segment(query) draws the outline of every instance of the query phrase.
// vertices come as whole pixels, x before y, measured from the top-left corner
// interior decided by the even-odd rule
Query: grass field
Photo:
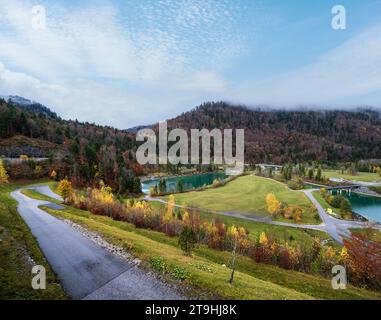
[[[374,173],[369,173],[359,172],[355,175],[345,174],[340,173],[342,172],[329,170],[323,172],[323,175],[328,178],[332,178],[350,180],[356,181],[371,182],[381,182],[381,178],[378,174]]]
[[[228,225],[233,225],[245,227],[249,232],[249,236],[252,240],[258,238],[261,233],[264,232],[280,242],[287,242],[292,245],[296,244],[311,245],[316,237],[317,237],[323,240],[331,240],[332,246],[338,245],[327,233],[315,230],[279,226],[270,224],[257,222],[226,216],[200,211],[201,219],[210,221],[217,218]],[[163,209],[164,204],[156,202],[150,202],[151,206],[155,208],[159,208]]]
[[[16,189],[18,185],[2,185],[0,188],[0,300],[31,299],[65,299],[67,297],[40,250],[37,242],[31,233],[29,229],[17,212],[17,202],[10,196],[10,192]],[[35,264],[45,266],[47,277],[47,290],[33,290],[31,286],[32,275],[31,270]]]
[[[295,244],[311,245],[316,237],[325,240],[333,240],[327,233],[321,231],[298,228],[291,228],[246,220],[237,218],[213,214],[200,211],[201,219],[210,221],[217,218],[219,219],[228,225],[233,225],[245,227],[249,232],[249,236],[252,240],[258,238],[261,233],[264,232],[278,241],[283,242],[287,242],[292,245]],[[34,199],[48,201],[62,204],[62,202],[44,195],[34,190],[23,190],[22,193]],[[165,210],[165,205],[158,202],[151,202],[150,204],[154,209]],[[55,193],[56,191],[57,183],[53,182],[46,183]],[[335,241],[330,242],[333,246],[338,245]]]
[[[186,204],[187,206],[201,208],[216,211],[252,214],[259,216],[268,216],[266,201],[267,194],[274,193],[278,200],[289,205],[301,206],[305,211],[313,205],[304,194],[298,191],[291,190],[284,184],[277,181],[256,176],[244,176],[230,182],[226,185],[222,187],[200,191],[191,192],[175,195],[176,204]],[[308,214],[304,212],[301,223],[308,223],[315,224],[321,222],[314,217],[316,213],[312,212]],[[278,220],[285,221],[290,221],[284,219],[278,218]]]
[[[239,257],[234,286],[228,285],[229,271],[223,264],[228,265],[230,255],[226,252],[216,251],[200,245],[195,251],[193,257],[184,256],[178,246],[177,238],[172,238],[158,232],[136,228],[130,224],[113,220],[107,217],[94,215],[89,212],[66,206],[65,210],[57,211],[45,208],[44,209],[57,217],[71,220],[87,228],[97,232],[110,242],[123,247],[142,260],[143,266],[149,268],[149,259],[161,257],[168,263],[186,269],[191,278],[182,283],[186,287],[191,286],[192,290],[188,292],[197,296],[202,292],[204,298],[238,299],[380,299],[381,295],[376,293],[350,286],[345,290],[338,291],[332,289],[330,280],[317,276],[281,269],[277,267],[264,264],[258,264],[246,257]]]

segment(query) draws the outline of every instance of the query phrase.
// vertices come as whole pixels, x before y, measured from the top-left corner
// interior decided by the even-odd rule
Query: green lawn
[[[337,214],[337,218],[340,218],[340,209],[332,207],[323,197],[320,192],[321,191],[315,191],[314,190],[313,195],[315,198],[323,208],[327,211],[327,209],[332,209],[333,212]]]
[[[249,236],[252,240],[258,238],[261,233],[264,232],[278,241],[283,242],[287,242],[292,245],[300,244],[308,246],[312,244],[315,238],[319,238],[323,240],[333,240],[327,233],[321,231],[298,228],[291,228],[246,220],[237,218],[219,215],[201,211],[200,214],[202,219],[211,221],[217,218],[229,225],[233,225],[245,227],[249,232]],[[34,199],[49,201],[61,204],[63,203],[53,198],[45,196],[34,190],[23,190],[22,193]],[[150,204],[154,209],[161,210],[165,210],[165,205],[158,202],[150,202]],[[56,183],[53,182],[49,184],[52,190],[55,191]],[[332,246],[339,246],[336,242],[332,241]]]
[[[16,185],[1,185],[0,188],[0,300],[31,299],[65,299],[67,297],[50,267],[39,248],[38,244],[16,209],[17,203],[9,194],[18,187]],[[45,266],[47,274],[47,286],[46,290],[33,290],[31,286],[32,275],[31,271],[34,264]]]
[[[274,193],[278,200],[289,205],[301,206],[305,211],[313,205],[302,192],[289,189],[286,185],[277,181],[256,176],[250,175],[238,178],[230,182],[223,187],[179,194],[175,194],[176,203],[194,207],[216,211],[250,214],[254,214],[258,216],[268,216],[266,201],[267,194]],[[316,212],[304,212],[301,223],[308,223],[315,224],[320,222],[315,219]],[[285,221],[283,218],[279,220]]]
[[[328,178],[333,178],[349,180],[357,181],[370,182],[381,182],[381,178],[378,174],[374,173],[369,173],[359,172],[355,175],[346,174],[346,173],[343,174],[339,171],[328,170],[323,172],[323,175]]]
[[[172,238],[158,232],[136,228],[130,224],[113,220],[107,217],[94,215],[89,212],[66,206],[65,210],[56,211],[51,209],[43,208],[60,218],[69,219],[101,234],[106,240],[123,247],[142,260],[143,266],[149,268],[149,259],[161,257],[168,263],[184,268],[191,274],[191,278],[184,283],[188,289],[190,284],[192,289],[190,293],[196,296],[202,292],[204,298],[241,299],[380,299],[381,295],[376,293],[350,286],[345,290],[338,291],[332,289],[330,280],[321,277],[283,269],[269,265],[256,263],[246,257],[239,257],[234,286],[228,285],[229,269],[222,265],[228,264],[230,256],[227,252],[216,251],[200,245],[195,251],[193,257],[184,256],[177,244],[177,238]]]
[[[323,240],[332,240],[331,244],[335,246],[339,245],[326,233],[321,231],[307,229],[286,227],[252,221],[226,216],[200,211],[201,219],[210,221],[217,218],[228,225],[233,225],[245,227],[249,232],[249,237],[252,239],[256,239],[263,232],[281,242],[287,242],[292,245],[300,244],[305,245],[311,245],[316,237],[317,237]],[[164,204],[156,202],[150,202],[151,206],[158,209],[163,209]]]
[[[39,200],[48,201],[59,204],[63,202],[62,201],[52,198],[51,198],[40,193],[35,190],[31,189],[25,189],[20,192],[30,198]],[[49,184],[50,186],[52,185],[50,184]]]

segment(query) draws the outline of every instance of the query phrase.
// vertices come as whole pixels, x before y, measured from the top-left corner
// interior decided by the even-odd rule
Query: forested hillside
[[[74,184],[83,186],[99,182],[101,178],[116,191],[122,192],[138,192],[140,188],[140,181],[136,177],[140,172],[140,166],[136,165],[133,149],[135,138],[127,132],[108,127],[98,126],[94,124],[63,120],[50,110],[40,104],[26,105],[17,105],[0,99],[0,156],[11,157],[17,157],[23,154],[39,157],[48,157],[50,162],[51,170],[55,170],[59,178],[66,176],[70,177]],[[13,168],[10,172],[18,175],[16,177],[28,176],[28,165],[23,168]],[[30,170],[35,170],[34,165],[29,163]]]
[[[206,103],[169,121],[168,127],[174,128],[178,127],[188,129],[194,128],[198,129],[205,128],[211,129],[216,128],[241,128],[245,129],[246,162],[256,163],[263,162],[271,162],[281,164],[288,161],[295,162],[319,160],[324,161],[339,162],[381,158],[381,118],[379,113],[370,109],[351,111],[338,110],[334,111],[309,111],[297,110],[291,111],[250,109],[240,106],[233,106],[223,102],[217,103]]]
[[[217,103],[206,103],[169,121],[168,129],[177,127],[186,129],[241,128],[245,129],[245,162],[250,163],[269,162],[280,164],[287,162],[303,162],[308,161],[341,162],[381,158],[381,118],[378,112],[367,109],[352,111],[308,111],[296,110],[292,111],[249,109],[241,106],[233,106],[222,102]],[[19,104],[0,99],[0,156],[11,157],[18,157],[22,154],[35,157],[48,157],[51,165],[50,169],[56,171],[59,178],[66,176],[70,178],[75,185],[84,186],[97,183],[102,179],[116,191],[122,193],[140,191],[139,175],[143,173],[143,168],[136,162],[135,153],[137,146],[135,140],[136,132],[119,130],[94,124],[63,120],[52,111],[39,103]],[[19,168],[12,171],[17,173],[16,177],[28,176],[27,166],[24,171]]]

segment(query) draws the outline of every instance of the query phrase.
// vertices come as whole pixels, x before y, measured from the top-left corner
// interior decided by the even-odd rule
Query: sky
[[[223,101],[251,106],[265,105],[276,108],[290,108],[298,106],[312,106],[318,108],[350,108],[367,105],[381,108],[381,0],[321,0],[317,1],[297,0],[184,0],[62,1],[0,0],[0,95],[19,95],[45,104],[65,119],[75,119],[113,126],[122,129],[172,118],[206,101]],[[346,29],[334,30],[330,24],[335,15],[331,12],[334,5],[342,5],[346,10]]]

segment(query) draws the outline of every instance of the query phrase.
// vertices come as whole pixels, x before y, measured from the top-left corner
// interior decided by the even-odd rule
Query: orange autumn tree
[[[350,281],[366,286],[371,289],[381,290],[381,244],[374,239],[374,235],[378,232],[373,229],[368,229],[365,233],[357,234],[351,234],[350,238],[344,240],[344,245],[346,249],[342,256],[348,266],[349,276],[351,277]]]
[[[51,179],[56,180],[57,178],[57,172],[53,169],[50,175]]]

